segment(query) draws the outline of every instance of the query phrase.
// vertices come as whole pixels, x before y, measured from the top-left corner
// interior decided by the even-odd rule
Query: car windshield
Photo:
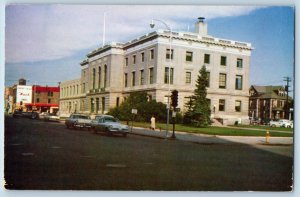
[[[117,119],[110,117],[105,117],[104,122],[117,122]]]
[[[88,116],[87,116],[78,115],[74,116],[74,118],[79,119],[89,119]]]

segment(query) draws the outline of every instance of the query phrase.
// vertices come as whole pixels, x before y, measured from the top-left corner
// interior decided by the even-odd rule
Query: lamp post
[[[170,101],[170,80],[171,66],[171,62],[172,58],[171,60],[173,54],[172,53],[172,31],[171,27],[164,22],[164,21],[157,19],[152,19],[151,24],[150,22],[150,27],[153,28],[154,28],[155,24],[154,21],[156,21],[160,22],[165,25],[165,26],[168,30],[170,34],[170,42],[169,46],[170,50],[169,62],[168,83],[168,92],[167,97],[168,95],[167,108],[167,120],[166,137],[167,137],[169,129],[169,117]]]

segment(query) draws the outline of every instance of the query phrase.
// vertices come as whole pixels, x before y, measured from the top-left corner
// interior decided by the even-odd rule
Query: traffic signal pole
[[[173,130],[172,134],[171,139],[175,139],[176,138],[175,133],[175,124],[176,112],[176,108],[178,105],[178,92],[177,90],[173,90],[172,92],[171,99],[171,104],[173,108],[172,116],[173,124]]]

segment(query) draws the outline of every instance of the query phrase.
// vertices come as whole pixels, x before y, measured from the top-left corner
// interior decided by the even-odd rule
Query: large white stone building
[[[195,33],[187,32],[172,32],[172,48],[170,52],[170,31],[162,30],[158,30],[142,36],[126,43],[113,43],[97,49],[87,54],[87,58],[80,63],[81,67],[81,78],[76,80],[69,81],[61,83],[61,97],[60,104],[62,113],[71,113],[76,111],[86,113],[105,113],[112,107],[118,106],[130,92],[141,91],[147,91],[150,99],[155,99],[161,102],[167,103],[168,97],[168,77],[170,71],[170,91],[175,89],[179,91],[179,108],[184,112],[184,105],[193,93],[200,68],[204,65],[209,73],[209,78],[208,99],[210,99],[212,114],[212,118],[216,119],[225,124],[231,124],[238,120],[245,124],[249,122],[248,113],[249,91],[249,75],[250,59],[252,48],[250,43],[223,39],[213,37],[207,34],[207,25],[201,17],[195,24]],[[170,66],[170,57],[171,59],[171,69]]]

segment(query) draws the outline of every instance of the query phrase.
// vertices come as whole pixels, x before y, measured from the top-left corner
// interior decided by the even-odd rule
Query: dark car
[[[19,117],[23,117],[23,111],[21,110],[17,110],[19,109],[15,110],[14,111],[12,116],[15,118]]]
[[[65,124],[67,128],[74,128],[74,129],[78,128],[82,129],[80,128],[86,128],[90,129],[91,127],[91,120],[89,116],[88,115],[78,114],[71,114],[70,117],[65,120]]]
[[[128,126],[126,125],[121,124],[118,120],[112,116],[106,115],[100,115],[95,117],[95,121],[94,119],[91,124],[92,125],[92,129],[95,133],[99,131],[100,132],[105,132],[109,135],[120,134],[124,136],[124,137],[127,136],[128,132]]]
[[[14,110],[13,115],[14,118],[22,117],[26,118],[37,119],[38,117],[38,113],[34,111],[32,112],[23,112],[22,110],[16,109],[18,110]]]

